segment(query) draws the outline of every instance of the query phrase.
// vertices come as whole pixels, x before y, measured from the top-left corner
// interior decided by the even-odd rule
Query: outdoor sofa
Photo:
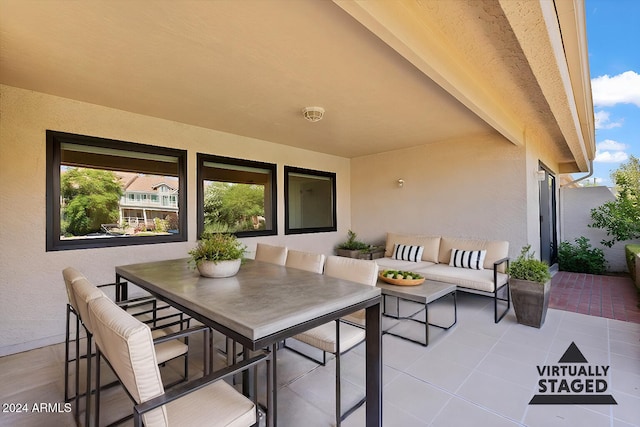
[[[385,252],[384,257],[375,260],[381,271],[390,269],[415,272],[423,275],[426,279],[455,284],[458,291],[469,292],[488,296],[494,299],[494,322],[499,322],[510,309],[509,279],[506,269],[508,265],[509,241],[469,239],[441,236],[430,236],[387,233]],[[498,301],[506,301],[506,309],[499,314],[498,310]]]

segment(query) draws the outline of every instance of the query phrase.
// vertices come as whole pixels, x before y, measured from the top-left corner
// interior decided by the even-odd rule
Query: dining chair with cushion
[[[340,356],[364,341],[366,337],[366,331],[361,327],[349,324],[338,319],[334,322],[330,322],[311,329],[292,338],[323,351],[323,361],[315,361],[325,366],[327,359],[325,354],[330,353],[335,354],[336,368],[336,426],[340,426],[342,421],[365,402],[365,398],[363,398],[343,414],[341,410],[341,391]],[[375,285],[378,273],[378,265],[373,261],[356,259],[334,256],[329,256],[324,265],[324,275],[368,285]],[[316,360],[297,350],[287,347],[304,356]]]
[[[277,246],[261,243],[257,243],[256,249],[255,260],[280,265],[285,265],[287,254],[287,247]]]
[[[110,365],[134,403],[134,426],[141,426],[143,422],[146,427],[167,426],[250,426],[255,424],[257,419],[256,411],[257,405],[237,391],[222,379],[247,369],[268,358],[268,354],[264,353],[240,363],[165,391],[158,366],[159,361],[150,328],[117,306],[107,298],[98,298],[90,301],[89,308],[95,333],[98,363],[103,359]],[[99,426],[99,411],[95,412],[95,424]],[[99,400],[99,388],[96,393],[96,399]]]
[[[322,274],[324,269],[325,255],[314,253],[295,250],[288,250],[287,253],[285,265],[287,267],[294,268],[317,273]]]
[[[78,398],[80,361],[80,319],[77,305],[72,287],[73,282],[85,277],[78,271],[70,267],[63,270],[63,277],[68,300],[66,307],[65,356],[65,363],[64,374],[65,378],[64,391],[64,396],[65,402],[76,401],[76,411]],[[75,369],[75,379],[73,395],[69,394],[69,368],[71,363],[74,363]],[[72,314],[74,318],[75,328],[75,336],[73,340],[75,345],[75,352],[73,358],[71,355],[71,318]]]
[[[86,405],[86,425],[89,425],[91,404],[90,397],[92,390],[92,371],[91,366],[93,353],[92,349],[93,343],[94,327],[88,308],[91,301],[98,298],[104,298],[110,301],[121,310],[105,293],[83,277],[73,281],[71,286],[73,296],[78,308],[78,315],[86,333],[86,383],[85,387]],[[204,332],[205,336],[205,348],[208,343],[208,328],[202,327],[193,327],[176,332],[165,329],[158,329],[153,332],[156,338],[156,347],[159,363],[165,363],[180,356],[184,356],[184,374],[180,382],[188,380],[188,341],[178,340],[194,333]],[[206,356],[204,371],[208,371],[207,361],[210,356]],[[100,389],[100,383],[96,381],[96,389]],[[78,410],[78,402],[76,398],[76,417]],[[209,350],[207,346],[205,353]],[[79,397],[80,393],[75,393]]]
[[[80,354],[80,338],[81,324],[77,305],[72,287],[73,283],[80,279],[86,279],[83,273],[72,267],[67,267],[62,272],[68,299],[66,306],[65,360],[65,402],[76,401],[83,395],[78,395],[80,363],[81,359],[86,358],[86,354]],[[161,325],[165,328],[180,325],[181,329],[189,326],[190,319],[182,313],[173,311],[169,313],[170,307],[166,304],[158,305],[156,299],[151,296],[143,296],[118,302],[129,310],[135,311],[135,315],[145,318],[146,322],[155,324],[154,326]],[[69,392],[69,368],[72,363],[75,368],[75,382],[73,392]],[[120,282],[96,285],[101,289],[109,287],[116,288],[114,294],[119,295],[118,287],[122,285]],[[75,335],[72,340],[71,329],[72,314],[75,322]],[[74,354],[71,353],[71,341],[75,343]]]
[[[378,268],[374,268],[370,262],[360,262],[363,260],[335,256],[331,256],[327,261],[325,268],[326,275],[352,281],[363,284],[372,286],[376,286],[378,275]],[[343,317],[342,320],[357,326],[365,327],[366,310],[360,310]]]

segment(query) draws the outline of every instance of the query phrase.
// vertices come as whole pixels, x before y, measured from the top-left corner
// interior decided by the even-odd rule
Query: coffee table
[[[394,333],[390,330],[395,328],[399,323],[382,332],[391,335],[426,346],[429,344],[429,326],[434,326],[442,329],[447,330],[454,326],[457,322],[457,314],[456,285],[430,280],[426,280],[422,284],[415,286],[409,286],[393,285],[378,279],[376,286],[382,289],[383,301],[383,315],[389,317],[399,320],[406,320],[424,324],[425,328],[425,338],[424,342]],[[454,319],[452,323],[448,325],[441,325],[429,323],[428,318],[428,310],[429,304],[450,296],[453,300]],[[400,300],[415,302],[424,305],[417,311],[406,316],[400,316]],[[396,297],[396,307],[395,314],[388,314],[386,305],[387,297]],[[425,321],[414,318],[423,311],[425,312]]]

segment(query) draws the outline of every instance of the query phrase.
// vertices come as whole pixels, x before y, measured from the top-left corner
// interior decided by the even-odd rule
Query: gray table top
[[[430,280],[425,280],[422,284],[415,286],[408,286],[394,285],[384,282],[379,277],[376,286],[381,289],[383,295],[388,295],[411,301],[427,304],[455,291],[457,285]]]
[[[172,260],[135,264],[116,267],[116,274],[137,285],[193,311],[253,341],[260,339],[306,322],[379,296],[382,292],[378,288],[305,271],[252,260],[246,260],[237,275],[229,278],[208,278],[200,276],[197,270],[190,268],[187,258]]]

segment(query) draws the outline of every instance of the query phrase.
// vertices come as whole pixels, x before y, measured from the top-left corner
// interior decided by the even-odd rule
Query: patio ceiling
[[[550,141],[560,162],[586,168],[585,144],[571,122],[557,118],[572,108],[554,105],[544,94],[555,86],[544,85],[518,39],[520,30],[512,28],[510,18],[497,1],[473,2],[371,2],[296,0],[269,0],[150,2],[142,0],[123,2],[97,1],[81,2],[0,0],[0,83],[141,114],[345,157],[359,156],[497,131],[518,146],[531,134]],[[320,105],[327,111],[323,120],[312,124],[302,118],[302,107]]]

